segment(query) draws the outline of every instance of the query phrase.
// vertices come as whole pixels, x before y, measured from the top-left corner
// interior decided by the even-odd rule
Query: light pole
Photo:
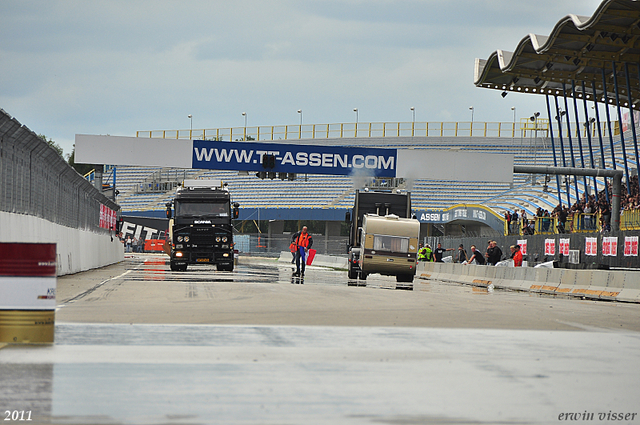
[[[303,121],[303,111],[300,109],[298,109],[297,112],[300,116],[299,136],[300,140],[301,138],[302,127]]]
[[[246,132],[247,122],[247,113],[243,111],[241,115],[244,117],[244,139],[246,142],[247,138]]]
[[[357,125],[359,117],[358,112],[358,108],[354,108],[353,111],[355,112],[356,118],[356,125]]]
[[[412,113],[412,137],[414,136],[415,128],[415,107],[411,107],[410,109]]]
[[[193,129],[192,122],[192,115],[190,114],[189,113],[188,117],[190,120],[190,138],[192,138],[192,127]]]
[[[530,117],[530,121],[534,122],[534,137],[533,142],[534,162],[534,166],[537,165],[537,144],[538,122],[538,117],[540,116],[540,112],[536,112]],[[536,175],[532,173],[532,184],[536,184]]]
[[[473,131],[474,113],[474,107],[472,106],[470,106],[469,109],[471,112],[471,119],[470,132],[470,136],[472,136]]]

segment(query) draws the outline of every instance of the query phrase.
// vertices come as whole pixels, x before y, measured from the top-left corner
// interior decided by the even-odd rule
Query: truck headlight
[[[183,253],[181,252],[176,252],[175,255],[177,257],[182,257],[183,255]]]
[[[216,237],[215,241],[216,239],[216,242],[220,243],[219,242],[221,241],[221,237],[217,236],[219,237]]]
[[[177,239],[178,242],[183,242],[183,236],[178,236]]]
[[[226,238],[228,237],[222,237],[222,242],[226,243],[228,239]]]
[[[190,238],[189,236],[185,236],[184,238],[184,242],[189,242]]]

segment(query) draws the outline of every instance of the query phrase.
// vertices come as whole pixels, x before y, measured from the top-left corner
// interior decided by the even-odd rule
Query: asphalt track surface
[[[365,283],[347,280],[346,272],[308,266],[304,280],[292,277],[292,266],[266,259],[242,258],[234,273],[216,272],[210,265],[191,268],[186,272],[171,272],[162,256],[138,255],[112,266],[58,279],[55,344],[50,346],[6,346],[0,350],[0,412],[8,425],[13,411],[31,412],[32,423],[77,424],[343,424],[518,424],[563,423],[571,413],[571,422],[640,424],[640,366],[640,306],[481,289],[456,284],[416,279],[412,288],[396,289],[395,279],[373,275]]]

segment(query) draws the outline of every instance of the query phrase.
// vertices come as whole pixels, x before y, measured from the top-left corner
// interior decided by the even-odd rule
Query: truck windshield
[[[195,202],[186,202],[182,201],[180,202],[176,202],[176,216],[204,216],[229,217],[229,203]]]
[[[379,251],[386,251],[400,253],[408,253],[409,245],[409,238],[393,236],[379,235],[374,235],[374,250]]]

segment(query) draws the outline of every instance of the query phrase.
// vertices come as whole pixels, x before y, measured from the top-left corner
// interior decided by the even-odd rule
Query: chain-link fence
[[[120,207],[102,194],[80,175],[50,146],[41,138],[0,109],[0,211],[35,216],[68,227],[99,232],[109,232],[104,228],[100,228],[100,204],[116,212]]]
[[[560,253],[560,245],[561,239],[569,239],[569,249],[579,251],[578,260],[582,267],[640,268],[640,258],[637,254],[637,250],[633,253],[625,253],[625,243],[628,238],[638,237],[638,231],[621,231],[617,232],[583,233],[522,236],[504,236],[493,238],[501,249],[505,259],[510,257],[510,246],[517,244],[519,240],[525,240],[527,244],[527,253],[524,257],[529,261],[529,265],[550,261],[568,262],[570,258]],[[470,245],[474,245],[483,255],[486,251],[489,239],[476,237],[442,237],[428,239],[432,249],[441,241],[443,249],[452,248],[452,252],[446,252],[445,256],[452,255],[454,261],[458,261],[458,246],[462,243],[467,254],[471,256]],[[616,238],[615,253],[604,254],[603,246],[606,238]],[[586,255],[586,246],[587,238],[595,239],[594,255]],[[553,241],[554,254],[547,253],[547,241]]]
[[[289,247],[291,242],[291,235],[274,235],[270,237],[266,234],[235,234],[234,239],[235,247],[242,253],[255,255],[272,256],[279,256],[281,251],[290,251]],[[316,250],[317,254],[343,256],[347,256],[347,244],[348,238],[345,236],[331,236],[328,238],[322,235],[312,235],[313,239],[313,243],[312,248]]]

